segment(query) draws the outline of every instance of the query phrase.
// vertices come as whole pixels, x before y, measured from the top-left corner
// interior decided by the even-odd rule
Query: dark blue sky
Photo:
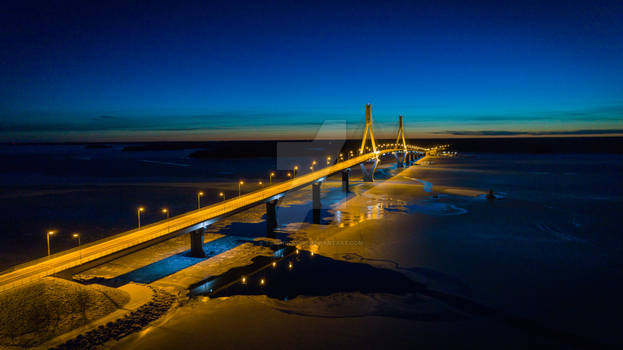
[[[278,138],[312,137],[324,120],[347,120],[353,138],[360,129],[366,103],[371,102],[378,134],[390,136],[395,130],[398,114],[404,114],[408,136],[444,136],[449,135],[623,133],[623,1],[479,1],[353,1],[273,2],[209,1],[189,2],[85,1],[9,2],[0,16],[0,141],[67,141],[167,139]]]

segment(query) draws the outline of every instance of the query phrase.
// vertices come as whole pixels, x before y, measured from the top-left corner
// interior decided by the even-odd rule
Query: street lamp
[[[141,220],[140,222],[141,215],[140,217],[141,213],[145,210],[144,209],[143,207],[139,207],[137,210],[138,226],[139,230],[141,226]]]
[[[258,183],[263,189],[263,183],[260,179]]]
[[[162,211],[163,214],[166,214],[167,219],[169,219],[169,215],[170,213],[168,209],[167,208],[163,208]],[[170,226],[170,222],[167,222],[167,232],[169,232]]]
[[[47,251],[48,256],[50,256],[50,236],[55,234],[55,231],[49,231],[46,233]]]
[[[291,178],[292,177],[292,173],[288,172],[287,174],[288,178]]]
[[[310,169],[313,173],[314,166],[316,165],[316,161],[314,161],[316,160],[312,161],[312,163],[310,167]]]
[[[293,168],[293,177],[297,176],[296,175],[297,170],[299,169],[298,165],[295,165]]]
[[[240,180],[238,184],[239,196],[240,198],[241,194],[241,185],[245,184],[244,183],[244,181]]]
[[[327,166],[329,166],[331,161],[331,156],[327,156]]]
[[[200,209],[201,205],[200,206],[200,201],[201,197],[205,194],[201,191],[200,190],[197,194],[197,201],[198,209]]]
[[[78,233],[73,233],[72,237],[75,238],[77,238],[78,242],[78,247],[79,251],[80,263],[81,264],[82,255],[81,253],[80,244],[81,246],[80,234]]]
[[[272,184],[272,177],[276,174],[273,172],[271,172],[269,178],[269,184]]]
[[[225,195],[222,191],[221,193],[220,191],[219,196],[220,197],[224,198],[222,199],[225,200],[226,199]]]

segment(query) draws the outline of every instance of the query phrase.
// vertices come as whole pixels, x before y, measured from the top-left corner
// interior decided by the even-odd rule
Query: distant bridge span
[[[266,202],[267,212],[267,227],[269,231],[276,226],[276,213],[275,209],[278,200],[288,192],[312,185],[313,191],[313,210],[320,210],[320,192],[319,187],[323,180],[330,176],[341,172],[343,184],[347,192],[350,167],[361,164],[365,181],[373,181],[374,170],[382,154],[395,154],[398,164],[410,163],[416,160],[416,155],[422,153],[422,148],[407,145],[402,134],[402,141],[384,149],[377,149],[372,133],[371,108],[367,105],[366,128],[359,155],[280,183],[276,183],[265,188],[223,201],[164,220],[122,233],[47,257],[23,264],[3,272],[0,276],[0,292],[17,287],[71,268],[109,256],[122,253],[150,242],[161,240],[187,233],[191,234],[191,255],[202,256],[203,232],[207,226],[221,219]],[[366,140],[365,136],[369,130],[373,151],[364,154]],[[372,167],[369,171],[364,167],[364,163],[372,163]],[[401,117],[399,133],[403,132]]]

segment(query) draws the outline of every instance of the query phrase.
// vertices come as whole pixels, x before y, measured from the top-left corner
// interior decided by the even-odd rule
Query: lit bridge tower
[[[403,117],[401,114],[399,117],[399,125],[398,134],[395,143],[395,148],[402,148],[402,151],[395,151],[395,155],[397,163],[397,167],[404,167],[406,163],[410,163],[410,154],[409,154],[405,139],[403,125]]]
[[[366,149],[366,141],[368,132],[369,132],[372,149],[371,150],[372,152],[377,153],[376,143],[375,143],[372,126],[371,105],[368,103],[366,106],[366,123],[361,145],[359,152],[359,156],[360,155],[364,154]],[[370,170],[366,169],[365,164],[361,163],[363,181],[368,182],[374,182],[374,173],[377,167],[379,162],[378,156],[368,161],[371,165]]]

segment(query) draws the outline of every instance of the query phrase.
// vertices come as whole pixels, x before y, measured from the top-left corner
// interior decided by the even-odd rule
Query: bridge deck
[[[386,149],[373,153],[368,153],[312,172],[241,196],[217,203],[161,221],[84,245],[79,249],[73,249],[27,263],[16,267],[10,271],[5,271],[0,277],[0,292],[21,285],[29,283],[37,279],[119,252],[123,250],[170,234],[182,230],[199,228],[207,224],[206,222],[230,215],[244,208],[259,204],[290,191],[310,184],[338,172],[369,160],[380,155],[403,150],[401,149]]]

